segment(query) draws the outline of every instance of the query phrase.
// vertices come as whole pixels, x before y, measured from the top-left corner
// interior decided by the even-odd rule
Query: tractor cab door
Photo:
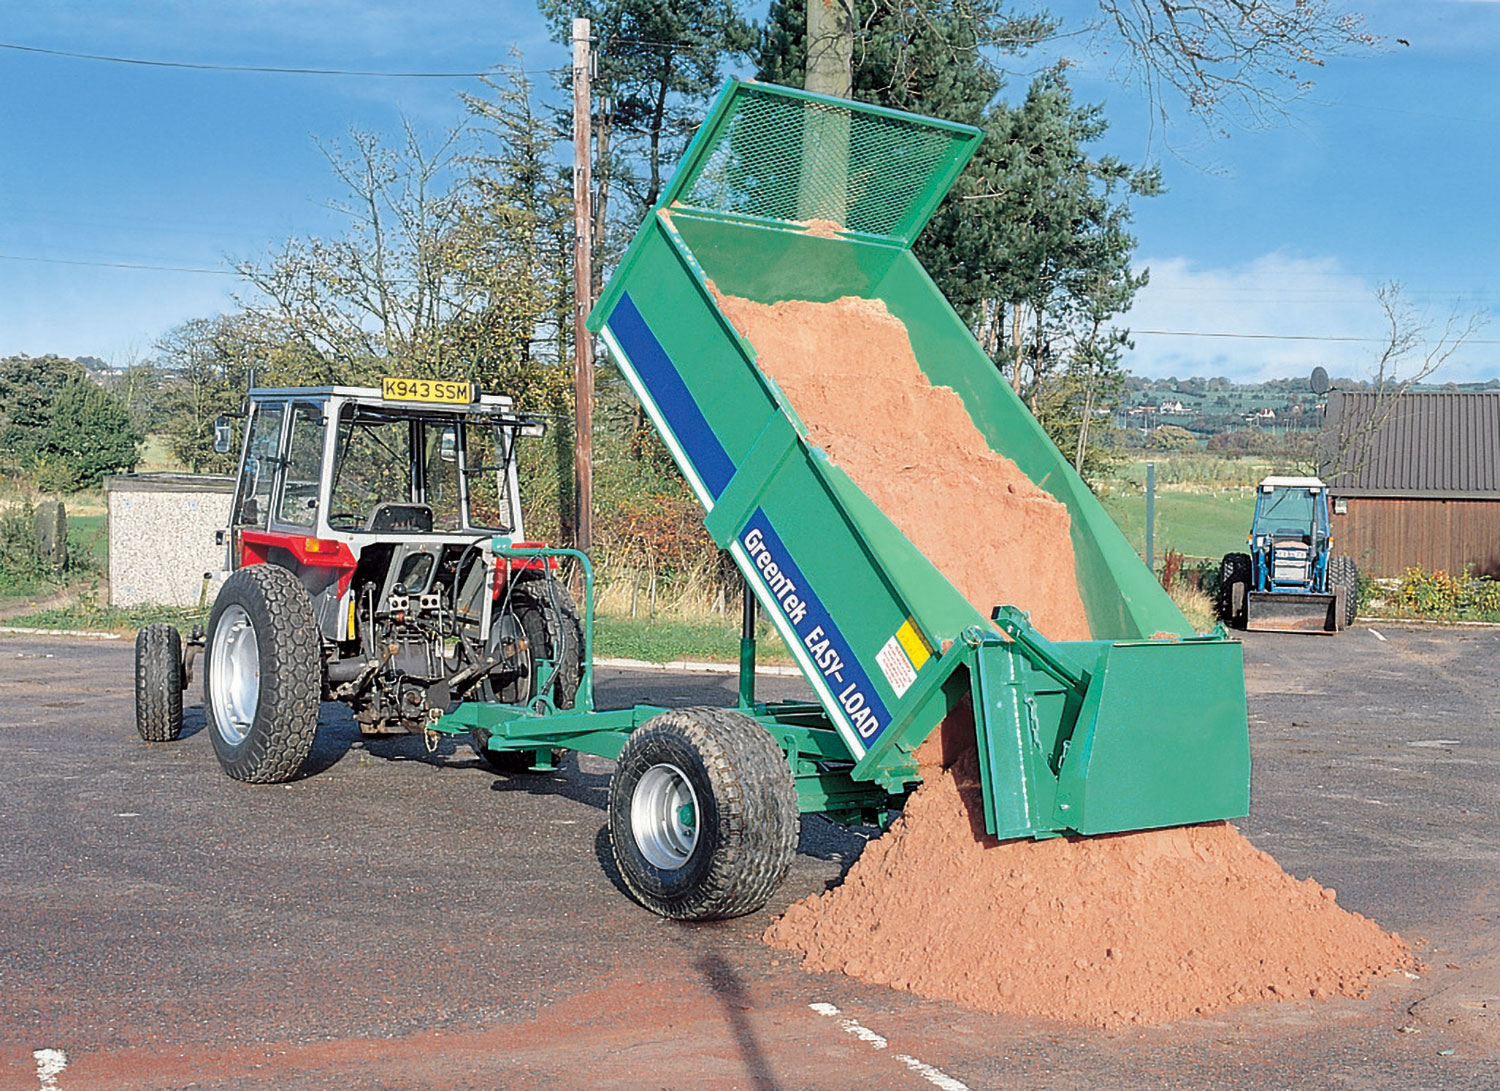
[[[287,419],[287,403],[283,401],[255,401],[250,404],[246,434],[231,515],[228,567],[232,570],[243,565],[243,536],[246,531],[266,531],[268,527],[280,468],[282,443]]]

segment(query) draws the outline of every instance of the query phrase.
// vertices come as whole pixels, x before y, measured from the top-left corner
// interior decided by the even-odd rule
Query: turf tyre
[[[206,721],[216,754],[226,775],[250,783],[280,783],[296,777],[312,748],[317,727],[322,686],[321,640],[308,594],[296,576],[280,566],[261,564],[239,569],[227,579],[215,600],[207,634],[204,677]]]
[[[741,916],[762,908],[785,878],[795,855],[801,825],[796,789],[786,757],[768,732],[753,719],[724,708],[687,708],[663,713],[646,722],[627,739],[609,785],[607,811],[612,854],[626,888],[643,906],[664,917],[685,920],[709,920]],[[682,801],[691,796],[694,811],[691,836],[667,846],[681,854],[679,859],[665,860],[658,823],[653,822],[652,800],[663,797],[657,787],[670,780]]]
[[[164,742],[179,739],[183,724],[183,694],[185,678],[180,634],[175,627],[165,624],[150,624],[138,631],[135,646],[135,707],[137,732],[145,742]]]
[[[1251,577],[1251,559],[1247,553],[1231,553],[1224,556],[1221,561],[1215,607],[1218,618],[1230,627],[1244,629],[1246,625],[1246,604]],[[1239,603],[1238,610],[1235,605],[1237,598]],[[1236,585],[1240,589],[1236,595]]]
[[[1353,559],[1345,555],[1331,555],[1328,562],[1328,583],[1330,591],[1341,588],[1344,592],[1342,617],[1338,620],[1340,628],[1346,628],[1353,624],[1357,614],[1358,582],[1357,568]]]

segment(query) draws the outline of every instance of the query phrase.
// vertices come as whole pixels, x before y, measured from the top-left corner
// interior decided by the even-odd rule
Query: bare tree
[[[1166,100],[1171,92],[1184,97],[1191,113],[1204,120],[1263,125],[1282,113],[1288,103],[1311,87],[1310,74],[1331,56],[1377,45],[1379,39],[1366,31],[1363,17],[1327,0],[1096,0],[1104,17],[1104,30],[1124,42],[1129,66],[1143,85],[1159,118],[1167,120]]]
[[[1327,422],[1318,451],[1319,473],[1326,480],[1355,477],[1370,457],[1374,439],[1402,407],[1404,398],[1415,386],[1436,373],[1487,322],[1483,311],[1466,312],[1455,306],[1440,323],[1428,320],[1406,297],[1400,283],[1389,282],[1376,289],[1386,332],[1358,410],[1351,412],[1346,405]]]
[[[348,225],[347,233],[336,239],[289,239],[280,252],[260,262],[240,262],[236,269],[265,297],[245,303],[248,312],[277,320],[306,347],[333,363],[345,379],[368,376],[379,361],[398,356],[425,362],[466,287],[444,254],[460,211],[460,194],[451,179],[459,133],[456,129],[429,151],[408,122],[399,148],[388,147],[374,134],[352,129],[349,145],[323,149],[334,173],[346,186],[345,197],[331,204]]]

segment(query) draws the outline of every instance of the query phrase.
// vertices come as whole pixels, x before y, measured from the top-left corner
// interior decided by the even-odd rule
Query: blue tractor
[[[1351,557],[1333,553],[1328,493],[1323,481],[1314,477],[1269,476],[1259,483],[1248,553],[1229,553],[1222,558],[1216,607],[1221,620],[1233,627],[1252,630],[1338,632],[1354,622],[1357,593],[1357,569]]]

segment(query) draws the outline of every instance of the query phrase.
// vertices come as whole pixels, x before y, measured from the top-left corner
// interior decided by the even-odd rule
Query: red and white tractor
[[[570,708],[580,682],[582,638],[577,609],[550,561],[498,558],[488,546],[498,536],[526,546],[524,538],[516,462],[517,442],[543,432],[542,420],[517,413],[508,397],[482,394],[470,383],[386,378],[379,389],[342,387],[254,389],[249,394],[229,526],[221,531],[229,574],[217,593],[206,631],[184,639],[171,625],[149,625],[138,635],[136,659],[137,727],[150,742],[177,738],[182,726],[182,696],[196,651],[202,649],[206,725],[224,772],[241,781],[274,782],[294,777],[312,748],[321,699],[347,702],[363,734],[421,732],[463,697]],[[549,752],[492,752],[476,741],[486,760],[509,771],[548,766]],[[231,424],[220,419],[216,446],[230,449]]]

